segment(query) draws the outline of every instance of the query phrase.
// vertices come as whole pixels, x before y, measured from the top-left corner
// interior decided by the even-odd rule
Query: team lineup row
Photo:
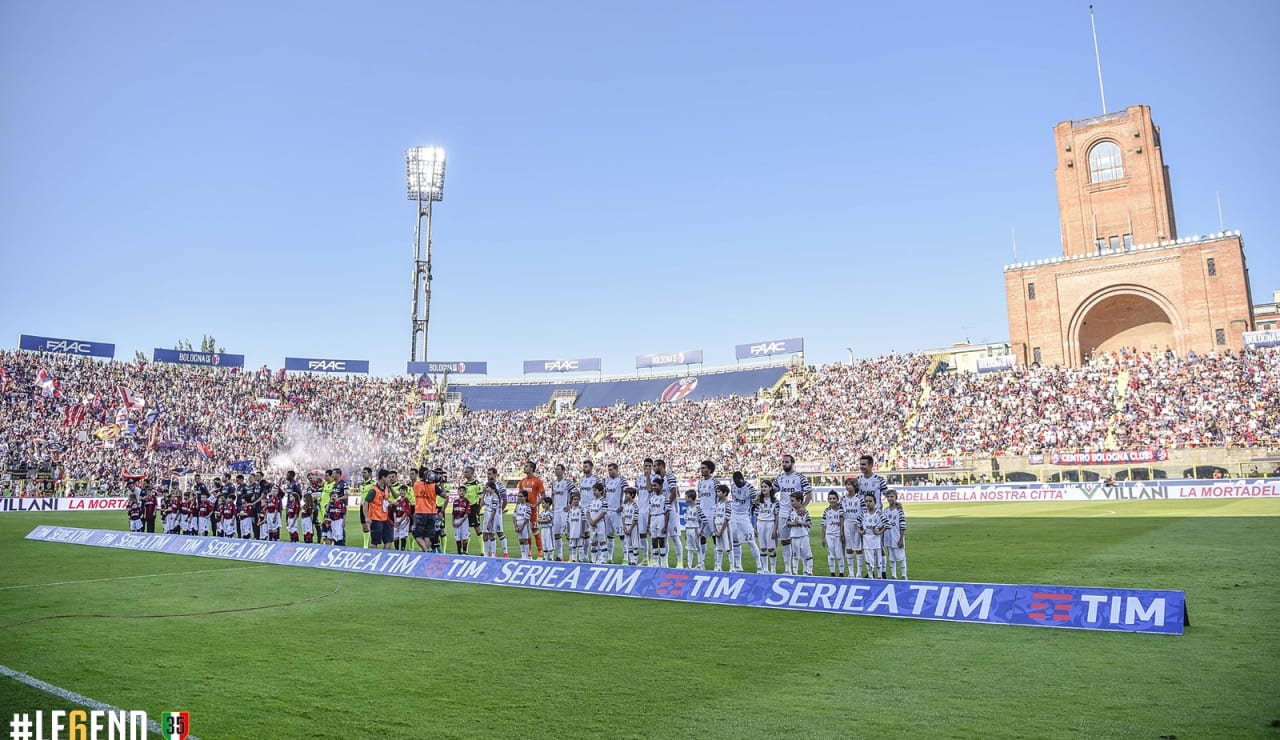
[[[814,492],[806,476],[794,470],[794,459],[784,455],[780,474],[756,487],[735,471],[727,485],[715,478],[715,462],[703,461],[695,486],[680,497],[677,480],[661,459],[646,459],[633,485],[610,463],[605,477],[595,476],[593,461],[583,461],[578,479],[567,478],[565,465],[556,465],[549,489],[537,475],[535,462],[527,461],[510,519],[524,558],[582,562],[668,565],[673,554],[678,567],[744,570],[743,550],[749,547],[758,571],[813,574],[813,557],[809,535],[814,524],[807,508]],[[282,522],[292,540],[346,545],[347,485],[340,470],[328,470],[323,481],[313,474],[306,494],[291,473],[274,485],[255,473],[249,483],[214,480],[214,495],[198,480],[191,491],[157,497],[146,483],[128,506],[131,529],[155,531],[145,524],[160,506],[166,532],[279,540]],[[407,549],[411,541],[424,551],[441,552],[447,534],[445,510],[449,508],[456,553],[467,554],[472,531],[480,533],[484,556],[509,556],[505,524],[508,496],[493,467],[482,484],[469,466],[451,496],[442,470],[413,470],[414,486],[401,483],[397,471],[365,469],[357,489],[365,547]],[[831,492],[822,515],[820,543],[825,546],[831,575],[906,578],[905,512],[867,454],[860,462],[861,476],[846,479],[844,495]]]

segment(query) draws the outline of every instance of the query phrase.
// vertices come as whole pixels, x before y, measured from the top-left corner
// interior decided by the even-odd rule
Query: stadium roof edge
[[[799,364],[793,360],[781,360],[770,362],[756,362],[723,366],[703,367],[697,370],[690,370],[690,366],[644,373],[637,371],[621,374],[606,374],[602,375],[591,373],[557,374],[547,374],[534,379],[526,377],[485,379],[451,376],[449,382],[450,386],[495,385],[553,385],[571,383],[587,383],[610,382],[708,375],[774,367],[788,367]]]

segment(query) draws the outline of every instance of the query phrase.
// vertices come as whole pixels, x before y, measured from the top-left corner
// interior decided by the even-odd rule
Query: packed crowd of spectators
[[[549,411],[461,411],[442,420],[430,452],[431,463],[455,471],[468,464],[515,472],[528,457],[544,465],[563,461],[573,470],[582,459],[626,461],[661,455],[675,472],[692,474],[701,459],[714,458],[723,470],[771,471],[785,452],[814,472],[854,469],[858,455],[912,457],[1019,455],[1039,452],[1120,449],[1271,445],[1280,444],[1280,349],[1183,357],[1129,351],[1096,357],[1081,368],[1023,367],[992,373],[931,372],[931,358],[916,353],[799,369],[779,391],[763,390],[754,396]],[[59,478],[103,480],[129,475],[162,475],[174,471],[223,473],[231,462],[252,460],[257,470],[373,466],[404,470],[415,465],[425,411],[425,390],[412,380],[302,375],[145,363],[106,362],[22,352],[0,352],[0,458],[8,470],[55,469]],[[136,405],[118,434],[96,435],[119,421],[123,389]]]
[[[259,470],[272,466],[302,471],[318,467],[380,465],[408,460],[417,449],[422,417],[409,413],[422,402],[417,384],[407,379],[379,379],[360,376],[328,377],[188,366],[141,362],[107,362],[64,356],[0,350],[0,458],[6,470],[54,470],[57,477],[75,480],[115,479],[127,475],[161,476],[173,472],[226,472],[231,462],[250,461]],[[127,397],[131,403],[127,423],[117,425]]]

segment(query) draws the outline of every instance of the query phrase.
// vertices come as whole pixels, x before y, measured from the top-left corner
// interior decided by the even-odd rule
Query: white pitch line
[[[0,587],[0,591],[18,589],[66,585],[74,585],[101,582],[186,575],[201,573],[210,573],[254,569],[267,567],[265,564],[255,566],[235,567],[216,569],[203,569],[180,572],[113,577],[34,584],[25,584]]]
[[[12,669],[0,664],[0,675],[4,675],[28,686],[70,702],[95,710],[115,712],[122,712],[126,711],[117,707],[86,697],[37,679],[27,674]],[[164,736],[164,731],[158,723],[150,719],[148,714],[148,730],[154,734]],[[200,740],[196,735],[188,735],[188,740]]]
[[[1108,516],[1112,516],[1116,515],[1116,511],[1112,510],[1108,510],[1101,513],[1091,515],[1085,518],[1103,517]]]

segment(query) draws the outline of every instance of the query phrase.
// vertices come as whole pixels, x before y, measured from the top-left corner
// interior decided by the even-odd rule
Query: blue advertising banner
[[[1243,337],[1244,343],[1247,347],[1256,348],[1264,348],[1280,345],[1280,330],[1267,330],[1243,332]]]
[[[431,361],[427,362],[408,362],[406,373],[412,375],[435,374],[449,373],[454,374],[487,374],[487,362],[464,362],[460,361],[456,362]]]
[[[676,601],[957,622],[1168,634],[1183,634],[1185,611],[1185,592],[1171,591],[856,579],[706,571],[491,558],[292,543],[139,533],[43,525],[34,528],[25,539],[73,544],[426,579]]]
[[[703,363],[703,350],[691,350],[682,352],[659,354],[651,354],[637,355],[635,359],[637,369]]]
[[[244,355],[221,353],[210,353],[180,350],[153,348],[153,361],[158,362],[191,365],[221,367],[244,367]]]
[[[318,372],[351,373],[369,373],[369,360],[351,360],[285,357],[285,369],[291,371]]]
[[[81,340],[35,336],[22,334],[20,337],[19,348],[23,350],[96,357],[109,359],[114,357],[115,347],[114,343],[106,343]]]
[[[977,373],[998,372],[1013,369],[1017,364],[1017,359],[1015,355],[1010,354],[981,358],[977,359],[976,367]]]
[[[537,373],[564,372],[597,371],[602,370],[602,358],[581,358],[579,359],[545,360],[526,360],[523,364],[523,370],[524,374]]]
[[[746,359],[762,357],[779,354],[786,354],[803,352],[804,346],[803,338],[791,338],[789,339],[773,340],[749,344],[736,345],[735,350],[736,359]]]

